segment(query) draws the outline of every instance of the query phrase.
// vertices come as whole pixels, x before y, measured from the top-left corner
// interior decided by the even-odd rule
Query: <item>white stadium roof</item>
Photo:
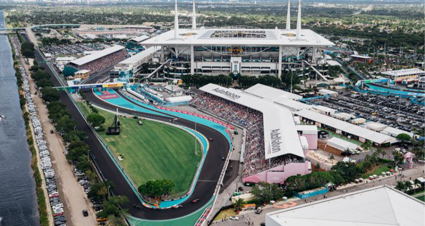
[[[93,61],[101,58],[108,55],[116,52],[125,48],[123,46],[115,45],[115,46],[105,49],[101,51],[98,51],[90,55],[85,56],[76,60],[69,62],[71,63],[80,66]]]
[[[330,126],[338,130],[344,131],[346,132],[371,141],[379,144],[390,143],[394,143],[398,140],[387,135],[370,130],[350,123],[333,118],[310,110],[302,110],[293,113],[295,114],[314,121],[320,123]]]
[[[246,29],[206,28],[201,28],[196,30],[188,29],[178,29],[178,37],[174,38],[174,30],[169,31],[157,36],[143,42],[144,45],[197,45],[201,46],[210,45],[222,46],[220,45],[233,46],[286,46],[297,47],[301,46],[312,47],[322,47],[331,46],[335,44],[311,30],[303,29],[301,31],[301,36],[300,40],[296,40],[296,29],[289,30],[269,29]],[[229,33],[244,34],[240,36],[225,35]],[[218,34],[225,34],[223,35],[216,35]]]
[[[247,107],[263,113],[264,132],[265,154],[265,158],[267,159],[280,156],[286,154],[292,154],[304,158],[304,154],[291,112],[270,102],[251,95],[239,90],[229,89],[213,84],[209,84],[200,88],[200,90],[213,95]]]
[[[131,57],[124,60],[119,63],[118,66],[123,66],[121,65],[129,66],[138,65],[149,59],[155,52],[161,49],[161,47],[152,47],[148,48],[143,51],[136,54]]]
[[[284,91],[285,90],[278,89],[261,84],[257,84],[245,90],[245,92],[252,94],[259,97],[264,98],[268,100],[273,101],[278,98],[283,97],[287,99],[297,100],[302,99],[302,96],[288,92]]]
[[[266,226],[298,226],[302,225],[317,226],[409,226],[421,226],[425,225],[425,220],[424,215],[425,207],[424,203],[417,199],[387,186],[380,186],[323,200],[270,213],[266,214]]]
[[[132,41],[138,43],[146,40],[149,39],[149,36],[145,35],[141,35],[143,36],[136,37],[129,40],[130,41]]]
[[[401,76],[416,75],[424,75],[425,73],[425,71],[422,70],[417,68],[412,68],[410,69],[406,69],[390,71],[382,72],[382,74],[390,76],[394,76],[397,77]]]

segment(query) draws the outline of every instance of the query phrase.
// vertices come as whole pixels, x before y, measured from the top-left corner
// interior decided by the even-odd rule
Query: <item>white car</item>
[[[231,220],[233,220],[238,221],[239,219],[240,218],[236,216],[232,216],[228,218]]]

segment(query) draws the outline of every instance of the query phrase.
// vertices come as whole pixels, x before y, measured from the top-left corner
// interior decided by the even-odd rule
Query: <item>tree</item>
[[[411,191],[413,188],[413,184],[409,181],[405,181],[405,186],[406,192]]]
[[[95,113],[90,114],[87,118],[87,121],[94,127],[98,127],[102,125],[104,122],[105,124],[105,119],[102,115]]]
[[[396,166],[399,164],[401,164],[404,159],[401,153],[395,150],[394,149],[393,154],[394,162]]]
[[[384,157],[386,153],[383,149],[384,148],[378,147],[380,148],[377,148],[375,152],[379,155],[377,156],[383,156],[380,158],[383,158]]]
[[[143,195],[149,197],[159,198],[163,195],[167,195],[171,192],[175,185],[173,181],[165,179],[166,180],[151,180],[146,182],[146,183],[139,186],[138,191]]]
[[[71,120],[69,117],[70,116],[62,116],[57,122],[56,126],[57,130],[63,133],[66,133],[72,130],[74,130],[77,124],[76,122]]]
[[[330,169],[337,171],[341,176],[344,180],[346,182],[351,182],[355,179],[359,177],[360,175],[364,173],[364,170],[356,166],[354,163],[350,162],[347,163],[343,162],[339,162]]]
[[[366,140],[361,146],[363,149],[368,150],[372,147],[372,142],[368,140]]]
[[[265,182],[261,182],[257,184],[252,188],[251,192],[257,200],[258,200],[262,203],[268,203],[272,200],[277,200],[282,197],[283,197],[283,191],[279,188],[277,184],[272,184]]]
[[[237,212],[241,210],[242,210],[243,207],[245,203],[244,200],[239,198],[239,200],[238,198],[234,204],[234,208],[236,212],[237,210]]]
[[[405,183],[401,181],[398,181],[395,187],[396,189],[404,192],[406,188]]]
[[[119,207],[127,203],[128,202],[128,198],[125,196],[113,196],[109,198],[109,200],[103,202],[103,210],[98,213],[97,216],[99,217],[103,217],[105,218],[111,215],[118,217],[124,212],[127,212],[124,210],[120,210]]]
[[[398,135],[397,134],[396,138],[403,143],[407,142],[411,140],[411,136],[407,134],[403,133],[402,133]]]
[[[58,101],[60,97],[58,90],[50,87],[46,87],[41,90],[43,100],[48,101],[46,102]]]

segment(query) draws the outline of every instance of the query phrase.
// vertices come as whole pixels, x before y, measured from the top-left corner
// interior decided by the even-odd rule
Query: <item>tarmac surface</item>
[[[140,201],[128,183],[115,164],[96,137],[70,98],[65,91],[60,91],[60,101],[66,105],[67,109],[72,115],[72,119],[78,123],[77,129],[83,131],[87,134],[87,139],[85,140],[90,147],[90,151],[91,157],[105,179],[113,182],[114,186],[110,191],[115,195],[124,195],[128,197],[129,201],[123,208],[127,209],[132,216],[144,219],[158,220],[171,219],[187,215],[203,207],[212,197],[221,172],[225,162],[222,160],[222,156],[227,156],[230,146],[226,137],[218,131],[198,123],[196,126],[196,130],[208,138],[214,138],[210,143],[210,147],[203,167],[199,176],[198,181],[190,198],[182,204],[183,208],[163,210],[154,210],[143,207]],[[137,115],[148,118],[170,122],[177,117],[173,116],[164,116],[152,115],[123,108],[120,108],[120,112],[132,115]],[[86,93],[87,99],[94,104],[103,108],[115,111],[117,107],[98,99],[90,90]],[[176,123],[195,130],[195,123],[179,117]],[[61,86],[59,82],[45,63],[38,63],[42,66],[52,75],[51,80],[55,86]],[[36,61],[43,61],[40,53],[36,51]],[[141,209],[132,207],[134,203],[142,207]],[[190,202],[195,199],[201,199],[194,204]],[[141,106],[133,101],[127,100],[134,104]]]

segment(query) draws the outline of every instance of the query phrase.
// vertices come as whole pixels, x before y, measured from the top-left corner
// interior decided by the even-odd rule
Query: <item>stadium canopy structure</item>
[[[280,107],[270,102],[235,89],[229,89],[213,84],[209,84],[200,88],[200,90],[210,94],[258,111],[262,113],[263,115],[265,154],[265,158],[268,159],[287,154],[292,154],[303,158],[305,157],[295,125],[292,114],[289,110]]]
[[[379,145],[396,143],[397,139],[384,134],[367,129],[350,123],[333,118],[316,112],[311,110],[304,109],[293,113],[305,119],[321,124],[321,127],[329,127],[334,128],[336,133],[345,133],[349,136],[354,136],[358,137],[359,141],[364,141],[369,140]]]
[[[279,89],[271,87],[261,84],[257,84],[245,90],[245,92],[252,94],[259,97],[267,99],[271,101],[282,98],[293,100],[298,100],[302,99],[302,96],[295,94]]]
[[[96,53],[89,55],[86,56],[70,62],[71,65],[75,65],[80,66],[91,62],[99,59],[106,56],[121,50],[125,48],[125,47],[117,45],[114,46],[109,48],[107,48],[101,51],[97,51]]]
[[[266,214],[266,226],[296,226],[303,225],[326,226],[380,226],[384,225],[389,226],[421,226],[425,225],[424,211],[425,207],[424,203],[417,199],[406,194],[384,185],[327,199],[270,213]]]
[[[236,74],[251,74],[255,75],[264,74],[273,74],[281,77],[284,63],[289,62],[300,64],[309,57],[312,63],[316,63],[321,56],[319,49],[334,45],[335,44],[311,30],[305,29],[301,29],[301,1],[299,1],[296,29],[290,29],[290,12],[288,9],[287,25],[285,29],[264,29],[233,27],[215,28],[196,27],[196,19],[195,5],[193,1],[192,27],[187,29],[180,29],[178,15],[177,1],[175,1],[175,10],[174,29],[142,42],[146,46],[162,46],[160,61],[164,62],[166,58],[174,60],[174,65],[177,70],[172,72],[174,76],[186,74],[227,74],[231,73]]]

